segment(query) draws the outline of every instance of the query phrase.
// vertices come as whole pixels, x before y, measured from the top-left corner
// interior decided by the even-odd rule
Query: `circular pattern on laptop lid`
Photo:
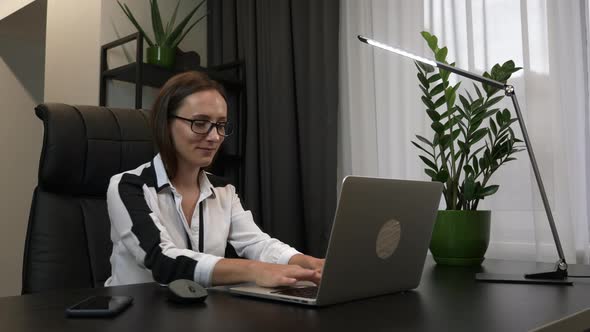
[[[392,219],[384,223],[381,227],[378,233],[376,241],[376,253],[378,257],[382,259],[386,259],[390,257],[394,253],[398,246],[401,236],[401,224],[396,220]]]

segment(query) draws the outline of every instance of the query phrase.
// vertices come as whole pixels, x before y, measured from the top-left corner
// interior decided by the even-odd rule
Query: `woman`
[[[249,282],[268,287],[291,285],[300,280],[319,282],[324,260],[301,254],[293,248],[263,233],[254,222],[251,213],[243,209],[234,187],[205,172],[203,168],[210,165],[224,138],[231,134],[224,91],[218,83],[199,72],[187,72],[171,78],[162,88],[155,102],[152,113],[152,127],[155,142],[160,152],[152,161],[132,170],[113,176],[108,187],[107,200],[113,246],[111,258],[112,276],[105,282],[106,286],[155,281],[164,285],[176,279],[191,279],[205,286]],[[228,241],[239,255],[248,259],[223,259]]]

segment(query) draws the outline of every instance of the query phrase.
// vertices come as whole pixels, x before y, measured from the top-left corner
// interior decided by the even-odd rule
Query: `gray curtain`
[[[338,50],[339,0],[208,0],[208,64],[213,65],[239,60],[244,61],[246,86],[245,151],[243,163],[245,179],[242,194],[244,205],[253,212],[256,222],[269,234],[309,254],[323,256],[326,250],[336,203],[337,116],[338,102]]]

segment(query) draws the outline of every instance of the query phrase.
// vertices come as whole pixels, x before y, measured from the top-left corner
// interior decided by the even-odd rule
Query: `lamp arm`
[[[526,147],[532,166],[536,181],[538,185],[542,200],[549,223],[556,247],[559,255],[558,268],[562,270],[567,270],[567,266],[561,243],[559,237],[546,193],[544,186],[536,160],[528,134],[514,89],[512,85],[506,85],[504,89],[506,96],[510,97],[512,101],[523,136]]]

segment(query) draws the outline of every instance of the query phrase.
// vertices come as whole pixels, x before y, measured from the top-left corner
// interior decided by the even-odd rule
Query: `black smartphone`
[[[66,315],[69,317],[107,317],[114,316],[123,311],[132,304],[133,298],[129,296],[92,296],[66,309]]]

